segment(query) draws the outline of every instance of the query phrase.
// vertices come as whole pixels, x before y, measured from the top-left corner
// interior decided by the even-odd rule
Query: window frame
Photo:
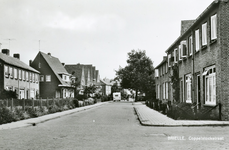
[[[44,82],[44,75],[40,75],[39,78],[39,82]]]
[[[207,22],[206,22],[202,24],[202,35],[201,33],[202,37],[202,41],[201,39],[202,45],[202,46],[206,46],[207,44]]]
[[[195,32],[195,49],[197,53],[200,49],[200,32],[199,34],[200,30],[198,29],[196,29]]]
[[[51,82],[51,75],[45,75],[45,82]]]
[[[212,66],[205,68],[204,75],[203,73],[204,79],[204,84],[205,92],[204,96],[205,94],[205,100],[204,98],[205,105],[215,106],[216,104],[216,69],[214,64],[213,66]]]
[[[217,38],[217,14],[213,14],[215,15],[212,15],[210,19],[211,21],[211,40],[216,40]]]

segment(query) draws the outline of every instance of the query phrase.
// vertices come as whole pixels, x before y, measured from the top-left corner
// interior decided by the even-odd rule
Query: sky
[[[189,20],[196,19],[214,0],[121,0],[19,0],[0,0],[0,37],[1,49],[10,49],[10,54],[12,57],[14,53],[19,53],[22,61],[29,65],[29,60],[33,60],[39,51],[46,53],[51,53],[52,56],[59,58],[61,63],[70,64],[92,64],[99,71],[101,79],[106,78],[112,79],[116,76],[115,71],[119,69],[119,66],[123,67],[127,66],[128,53],[132,50],[145,50],[147,55],[153,62],[154,68],[158,65],[166,54],[165,52],[180,35],[181,20]]]

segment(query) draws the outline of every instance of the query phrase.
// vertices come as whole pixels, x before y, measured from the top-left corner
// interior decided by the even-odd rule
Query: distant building
[[[97,84],[100,83],[99,71],[95,69],[95,67],[91,65],[77,64],[67,64],[66,66],[65,64],[65,69],[67,70],[69,74],[71,74],[75,77],[77,78],[80,83],[80,84],[78,88],[78,90],[84,90],[82,89],[86,86],[89,86],[93,84],[95,85],[99,85]]]
[[[17,95],[18,95],[18,99],[37,99],[35,98],[39,96],[39,71],[38,71],[21,61],[20,60],[20,55],[18,54],[14,54],[12,58],[10,55],[10,51],[7,49],[3,49],[1,54],[0,52],[0,91],[3,91],[3,89],[9,90],[16,91]]]
[[[102,94],[107,96],[111,94],[111,92],[112,82],[111,84],[109,80],[100,80],[101,85],[102,89],[101,90]]]
[[[30,61],[30,66],[39,71],[40,71],[40,94],[41,98],[65,98],[74,97],[74,86],[71,84],[74,83],[75,77],[68,73],[59,59],[51,55],[50,53],[46,54],[42,52],[39,52],[33,61]]]

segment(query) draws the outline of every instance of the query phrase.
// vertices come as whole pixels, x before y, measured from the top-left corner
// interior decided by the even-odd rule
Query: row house
[[[21,61],[20,60],[20,54],[14,54],[12,58],[10,55],[10,51],[7,49],[3,49],[1,54],[0,52],[0,90],[2,91],[3,89],[8,90],[16,91],[19,100],[20,99],[36,99],[39,95],[39,71],[38,71]]]
[[[162,61],[159,65],[155,67],[155,73],[156,81],[155,79],[156,91],[156,98],[164,103],[167,103],[171,98],[169,94],[169,90],[171,86],[170,83],[168,69],[168,65],[167,56],[164,56]]]
[[[76,77],[80,84],[78,88],[79,91],[83,91],[84,87],[89,86],[93,84],[94,85],[99,86],[100,80],[99,72],[95,67],[91,65],[87,65],[81,64],[77,63],[79,64],[67,64],[64,66],[67,71],[75,77]]]
[[[39,79],[40,83],[40,97],[43,98],[72,98],[74,97],[74,93],[75,87],[74,88],[75,77],[68,73],[64,66],[60,61],[59,59],[51,55],[51,53],[47,53],[39,52],[33,61],[31,59],[30,62],[30,66],[39,71],[40,73]]]
[[[218,114],[220,107],[218,105],[222,106],[221,110],[222,114],[222,120],[229,120],[229,83],[229,75],[228,77],[229,69],[229,2],[226,0],[216,0],[210,4],[196,20],[182,21],[182,30],[181,34],[170,47],[166,50],[167,56],[168,75],[167,80],[172,86],[171,77],[174,73],[174,68],[177,68],[178,72],[179,92],[179,99],[173,99],[173,91],[172,87],[168,85],[169,89],[165,89],[172,95],[168,97],[168,101],[175,102],[173,101],[193,104],[197,109],[212,108],[216,109],[210,113]],[[156,75],[156,83],[167,77],[165,76]],[[161,95],[160,92],[164,90],[156,89],[157,95]],[[160,72],[158,67],[156,72]],[[166,83],[166,79],[164,79]]]

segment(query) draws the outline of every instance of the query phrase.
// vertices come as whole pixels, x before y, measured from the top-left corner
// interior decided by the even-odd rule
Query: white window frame
[[[196,51],[199,51],[200,49],[200,42],[199,29],[195,30],[195,45]]]
[[[202,46],[206,46],[207,44],[207,22],[203,24],[202,25]]]
[[[158,83],[157,88],[158,92],[157,95],[158,93],[157,97],[160,101],[160,85]]]
[[[157,69],[155,69],[155,77],[159,77],[159,70]]]
[[[21,80],[22,78],[22,72],[19,68],[18,70],[18,79]]]
[[[186,89],[185,87],[186,99],[186,103],[192,103],[192,87],[191,74],[189,74],[185,76],[185,81],[186,87],[185,85]]]
[[[216,104],[216,72],[214,71],[215,69],[215,65],[213,66],[209,66],[211,67],[206,68],[203,75],[204,75],[205,85],[204,84],[205,88],[205,104],[207,105],[211,105],[215,106]]]
[[[44,82],[44,75],[40,75],[39,77],[39,81],[42,82]]]
[[[165,98],[168,100],[168,93],[169,95],[168,88],[168,82],[165,83],[166,96]]]
[[[18,79],[18,69],[16,68],[14,68],[14,78],[17,79]]]
[[[179,58],[178,56],[179,60],[182,60],[182,56],[181,45],[179,45],[178,48],[179,54]]]
[[[180,46],[181,44],[181,57],[183,58],[187,57],[187,43],[185,39],[183,42],[182,40]],[[186,55],[184,55],[184,51],[186,51]]]
[[[217,39],[217,14],[216,14],[212,16],[211,17],[211,40],[213,40]]]
[[[9,67],[9,77],[12,78],[13,78],[13,68],[11,67]]]
[[[27,71],[25,72],[26,76],[26,81],[29,81],[29,72]]]
[[[177,49],[178,48],[174,49],[174,63],[177,63],[177,56],[176,58],[177,54]]]
[[[47,82],[51,82],[51,75],[46,75],[45,78],[46,83]]]
[[[22,78],[24,82],[25,80],[25,72],[26,71],[22,70]]]
[[[171,62],[170,57],[171,59],[171,54],[168,54],[168,67],[171,67]]]
[[[4,69],[5,77],[7,77],[8,79],[9,75],[9,67],[6,65],[4,65]]]
[[[193,40],[192,36],[193,35],[189,36],[189,48],[188,46],[189,52],[190,57],[193,53]]]

